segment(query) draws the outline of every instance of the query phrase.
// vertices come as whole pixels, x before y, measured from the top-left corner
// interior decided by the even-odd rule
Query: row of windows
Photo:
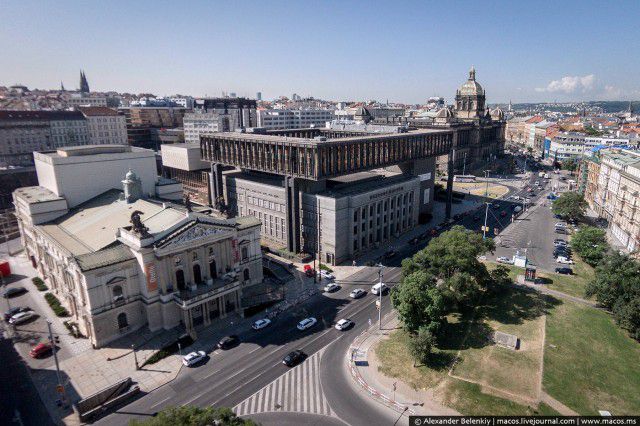
[[[354,214],[353,218],[354,222],[357,222],[359,217],[364,220],[368,211],[370,217],[374,215],[374,205],[375,207],[375,213],[379,214],[382,212],[387,212],[389,205],[391,209],[402,207],[405,207],[413,202],[413,192],[402,194],[388,199],[354,210]]]
[[[286,209],[284,204],[277,203],[259,198],[251,196],[247,196],[247,203],[250,204],[255,205],[279,212],[285,212]],[[239,200],[242,201],[243,199],[243,195],[239,195]]]

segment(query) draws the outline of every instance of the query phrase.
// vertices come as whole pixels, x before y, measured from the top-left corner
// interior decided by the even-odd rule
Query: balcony
[[[191,287],[180,291],[176,291],[172,294],[174,301],[184,309],[186,309],[218,296],[219,295],[230,290],[241,287],[239,277],[234,277],[227,275],[225,277],[212,280],[209,284],[192,285]]]

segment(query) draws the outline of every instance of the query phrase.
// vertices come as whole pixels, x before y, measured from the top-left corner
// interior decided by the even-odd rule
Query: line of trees
[[[461,226],[454,226],[451,230],[430,241],[427,247],[402,262],[402,277],[399,285],[394,288],[391,294],[391,301],[405,330],[411,334],[410,350],[414,359],[422,363],[427,362],[448,314],[474,306],[483,293],[490,291],[500,291],[509,284],[508,270],[503,265],[490,272],[479,259],[481,255],[496,248],[492,239],[483,239],[481,234],[467,229]]]
[[[219,408],[209,407],[202,408],[197,406],[188,405],[177,407],[171,407],[159,412],[153,417],[143,420],[131,420],[129,426],[174,426],[178,425],[185,426],[209,426],[213,425],[226,426],[257,426],[257,423],[249,419],[244,419],[237,416],[231,409],[224,407]]]

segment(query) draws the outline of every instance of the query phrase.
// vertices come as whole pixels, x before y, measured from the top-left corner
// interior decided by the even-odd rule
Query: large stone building
[[[127,130],[125,117],[113,109],[105,107],[79,107],[78,109],[83,115],[87,121],[89,129],[90,143],[94,145],[105,144],[127,144]]]
[[[290,129],[297,128],[324,127],[326,123],[331,121],[335,118],[333,110],[312,108],[303,108],[299,109],[258,109],[257,120],[258,126],[267,129]]]
[[[208,98],[204,99],[195,99],[193,112],[186,114],[184,118],[184,124],[185,142],[190,143],[199,143],[199,136],[202,134],[233,131],[239,129],[256,127],[257,123],[256,105],[256,101],[243,98]]]
[[[14,201],[24,247],[27,255],[49,287],[71,314],[70,321],[97,347],[108,345],[112,341],[143,327],[153,330],[168,329],[181,325],[194,336],[196,326],[207,325],[231,312],[241,311],[243,291],[262,283],[262,266],[259,239],[260,223],[254,218],[223,219],[212,216],[208,211],[174,203],[172,199],[181,197],[180,184],[156,176],[154,152],[122,146],[90,146],[60,149],[53,152],[35,153],[40,186],[20,188],[14,192]]]

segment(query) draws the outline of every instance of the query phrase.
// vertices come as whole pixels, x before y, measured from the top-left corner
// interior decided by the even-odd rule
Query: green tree
[[[416,367],[416,361],[424,365],[427,362],[435,344],[436,340],[434,336],[429,330],[424,327],[419,329],[418,333],[411,336],[409,343],[409,351],[414,361],[413,367]]]
[[[575,192],[565,192],[560,195],[553,203],[552,207],[553,213],[570,220],[579,220],[583,218],[587,207],[587,204],[582,195]]]
[[[577,161],[573,159],[569,159],[567,160],[562,162],[562,169],[570,171],[573,175],[573,172],[577,169],[578,165]]]
[[[204,408],[188,405],[179,407],[171,407],[161,411],[154,417],[140,421],[136,420],[131,420],[130,425],[135,426],[209,426],[213,425],[228,426],[257,426],[257,424],[251,420],[239,418],[233,411],[228,408],[218,408],[208,407]]]
[[[494,293],[500,293],[507,289],[508,287],[512,285],[512,280],[509,274],[509,270],[506,266],[502,265],[498,265],[495,269],[490,272],[490,285],[489,290]]]
[[[394,307],[397,311],[404,328],[411,333],[415,333],[421,328],[425,328],[433,334],[437,333],[444,317],[445,307],[444,299],[441,292],[436,286],[436,278],[425,270],[418,270],[403,278],[402,282],[394,288],[391,294],[391,300]]]
[[[588,264],[592,266],[596,266],[601,261],[608,250],[609,247],[606,241],[606,235],[605,231],[599,228],[586,226],[575,233],[571,240],[571,245],[578,255]]]
[[[417,271],[424,270],[431,274],[437,281],[437,288],[441,290],[447,299],[454,304],[472,304],[488,285],[490,280],[490,276],[485,265],[478,260],[478,256],[496,248],[492,239],[483,239],[481,234],[467,229],[461,226],[454,226],[452,229],[431,240],[427,247],[415,254],[412,258],[404,260],[402,264],[402,275],[406,277]]]

